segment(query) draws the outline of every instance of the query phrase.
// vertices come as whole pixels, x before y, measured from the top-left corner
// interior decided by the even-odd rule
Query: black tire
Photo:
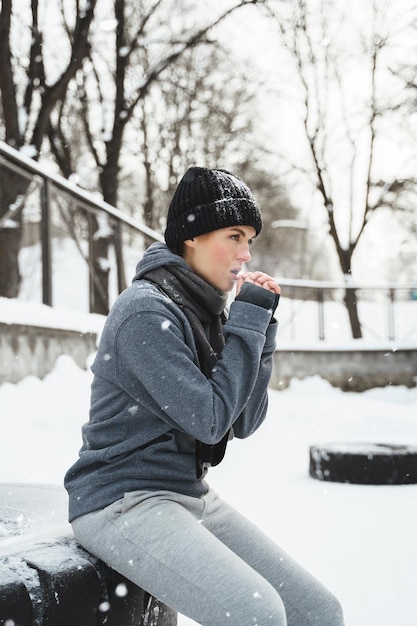
[[[334,444],[317,445],[310,447],[310,462],[309,475],[317,480],[347,483],[374,485],[404,485],[417,483],[417,446],[397,445],[377,443],[332,443]]]

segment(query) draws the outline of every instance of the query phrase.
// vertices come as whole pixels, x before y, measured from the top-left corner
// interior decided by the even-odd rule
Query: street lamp
[[[300,279],[303,275],[304,261],[304,257],[306,242],[306,233],[310,230],[310,226],[308,222],[302,220],[292,219],[279,219],[272,222],[270,226],[274,229],[292,229],[301,231],[300,243],[299,264],[299,273]]]
[[[300,230],[310,230],[310,225],[306,222],[301,220],[289,219],[282,219],[278,220],[274,220],[270,225],[273,229],[284,228],[292,228]]]

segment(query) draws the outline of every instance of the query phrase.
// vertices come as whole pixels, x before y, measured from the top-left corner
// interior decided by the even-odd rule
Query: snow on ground
[[[347,626],[417,626],[417,543],[415,537],[417,518],[417,486],[363,486],[316,481],[308,476],[308,447],[313,444],[332,441],[417,444],[417,389],[398,387],[375,389],[362,393],[342,392],[318,377],[294,382],[286,391],[270,391],[270,405],[267,420],[257,433],[246,441],[231,441],[225,461],[210,472],[210,482],[217,491],[256,523],[326,584],[340,599],[344,607]],[[30,376],[16,384],[3,383],[0,387],[0,481],[62,483],[63,474],[75,458],[80,445],[80,427],[87,418],[91,372],[78,367],[69,357],[61,356],[52,372],[42,380]],[[182,617],[178,622],[183,626],[194,623]]]

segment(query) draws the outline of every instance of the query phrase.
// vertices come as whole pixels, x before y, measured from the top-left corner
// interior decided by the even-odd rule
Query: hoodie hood
[[[172,252],[165,243],[157,242],[151,245],[145,252],[143,256],[138,263],[136,267],[136,273],[132,282],[140,279],[148,272],[163,266],[175,266],[190,270],[188,265],[182,257]]]

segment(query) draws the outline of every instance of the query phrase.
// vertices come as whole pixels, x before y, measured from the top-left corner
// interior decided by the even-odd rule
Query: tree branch
[[[89,50],[88,33],[93,16],[97,0],[90,0],[87,4],[85,10],[81,12],[78,10],[73,36],[70,61],[65,69],[55,83],[49,87],[45,85],[44,92],[42,98],[42,103],[35,126],[31,143],[39,150],[48,127],[50,114],[57,102],[63,100],[68,84],[80,67]]]
[[[10,31],[12,4],[12,0],[3,0],[1,5],[0,20],[0,89],[5,127],[6,142],[17,148],[21,146],[21,136],[19,126],[18,113],[12,65],[12,58],[10,46]]]

